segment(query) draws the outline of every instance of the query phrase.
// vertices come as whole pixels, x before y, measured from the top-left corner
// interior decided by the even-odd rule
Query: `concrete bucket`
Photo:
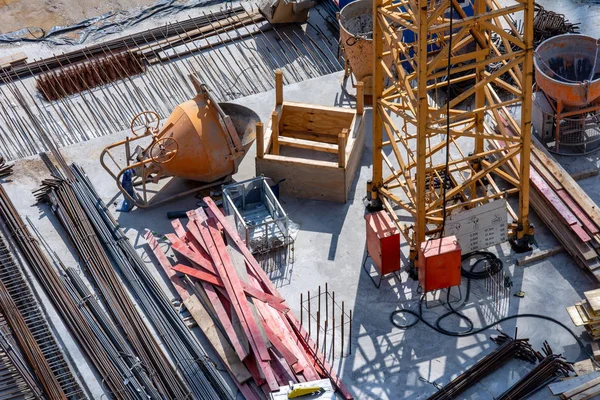
[[[372,14],[372,2],[369,0],[359,0],[351,3],[342,8],[339,17],[341,43],[344,49],[344,53],[349,63],[356,80],[364,82],[364,91],[365,95],[372,95],[372,87],[373,42],[372,37],[373,25]]]
[[[534,59],[536,83],[545,94],[557,101],[560,105],[577,107],[592,103],[600,97],[600,56],[598,47],[600,42],[589,36],[574,34],[566,34],[553,37],[542,42],[536,50]]]
[[[218,109],[205,95],[198,95],[193,99],[178,105],[165,122],[164,126],[157,140],[162,146],[153,146],[149,156],[156,159],[160,165],[163,173],[173,176],[203,182],[212,182],[216,180],[235,173],[242,157],[231,157],[232,152],[239,151],[247,152],[255,137],[255,124],[260,121],[259,117],[251,110],[245,107],[229,103],[220,103],[219,107],[231,119],[234,129],[240,140],[241,148],[236,148],[234,141],[224,126],[220,123]],[[167,157],[174,155],[169,159],[160,160],[160,157]]]

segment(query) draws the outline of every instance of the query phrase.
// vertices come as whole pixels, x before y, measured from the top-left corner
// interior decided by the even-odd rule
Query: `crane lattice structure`
[[[469,0],[474,14],[468,17],[458,0],[374,0],[373,17],[374,63],[373,86],[373,175],[368,188],[372,201],[379,201],[395,220],[411,247],[412,260],[417,246],[428,238],[443,235],[444,213],[477,206],[513,193],[519,196],[518,209],[507,208],[513,221],[509,226],[509,234],[521,244],[533,239],[533,227],[529,222],[529,173],[533,60],[533,0],[503,1],[501,7],[497,0]],[[415,224],[406,226],[397,215],[399,210],[406,210]],[[522,18],[522,24],[515,23],[514,14]],[[443,150],[450,150],[448,161]],[[504,182],[495,181],[499,175]]]

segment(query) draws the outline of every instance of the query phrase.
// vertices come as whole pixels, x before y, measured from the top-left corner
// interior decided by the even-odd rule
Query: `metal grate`
[[[0,233],[0,280],[4,285],[40,348],[44,357],[48,362],[56,378],[67,397],[72,400],[88,399],[73,374],[49,326],[44,313],[19,267],[16,263],[4,237]]]

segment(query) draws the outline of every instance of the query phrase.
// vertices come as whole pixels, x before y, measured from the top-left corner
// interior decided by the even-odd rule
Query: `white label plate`
[[[508,219],[506,203],[506,199],[499,199],[480,206],[451,215],[447,218],[444,236],[448,236],[455,235],[462,249],[462,253],[464,254],[493,246],[507,241],[507,233]]]

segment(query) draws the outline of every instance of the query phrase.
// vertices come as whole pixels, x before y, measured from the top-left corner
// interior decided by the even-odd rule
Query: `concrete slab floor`
[[[366,146],[349,200],[342,204],[282,197],[282,206],[301,228],[295,245],[295,264],[273,279],[296,313],[300,314],[300,293],[314,292],[327,283],[339,302],[344,301],[346,307],[353,310],[352,353],[345,358],[335,357],[334,368],[358,399],[425,399],[436,391],[434,384],[444,385],[471,366],[497,346],[487,338],[494,330],[467,337],[457,338],[441,335],[421,323],[407,330],[397,329],[389,320],[390,312],[400,308],[415,308],[419,297],[415,285],[403,271],[401,282],[395,278],[384,279],[380,289],[375,288],[361,266],[364,255],[365,236],[363,199],[366,193],[366,182],[371,176],[371,136],[368,122]],[[492,301],[488,291],[481,282],[474,282],[468,307],[464,311],[478,328],[501,317],[521,313],[537,313],[554,317],[569,327],[589,346],[589,338],[582,328],[573,328],[565,309],[582,298],[583,292],[597,287],[596,280],[580,270],[567,254],[563,253],[524,267],[516,267],[514,262],[517,257],[506,243],[491,250],[501,258],[514,284],[509,298]],[[5,187],[23,217],[28,216],[52,249],[68,265],[77,265],[78,259],[66,242],[68,238],[46,205],[35,205],[31,191],[39,187],[40,181],[49,175],[39,156],[15,162],[14,175],[6,180]],[[130,213],[117,213],[113,204],[110,208],[167,293],[175,295],[153,263],[142,235],[146,227],[160,234],[172,231],[165,212],[194,208],[198,199],[190,197],[149,210],[136,210]],[[65,158],[82,166],[105,201],[111,205],[118,196],[115,183],[99,165],[98,158],[103,147],[124,138],[125,133],[118,133],[61,149]],[[498,327],[512,335],[518,326],[519,337],[528,337],[537,350],[546,339],[556,353],[562,353],[570,362],[585,358],[570,333],[555,324],[529,318],[503,323]],[[341,75],[337,73],[285,87],[285,99],[327,105],[352,105],[339,86]],[[35,285],[41,300],[49,312],[53,325],[94,399],[104,396],[99,378],[93,372],[38,285]],[[514,361],[506,365],[461,396],[465,399],[492,399],[516,382],[532,366],[522,361]],[[596,37],[600,36],[600,28],[596,22],[600,7],[585,1],[564,1],[546,0],[539,2],[546,8],[565,14],[571,22],[581,22],[581,32]],[[252,108],[265,122],[269,117],[275,97],[272,91],[240,99],[235,102]],[[584,166],[600,166],[598,155],[559,159],[570,172],[585,170]],[[536,226],[536,238],[541,249],[553,247],[558,243],[534,213],[532,219]],[[241,164],[236,181],[254,177],[254,147]],[[600,202],[599,176],[579,182],[596,203]],[[448,329],[465,329],[466,323],[451,317],[442,324]],[[425,318],[432,322],[446,310],[439,307],[425,311]],[[538,399],[551,398],[550,392],[545,387],[532,398]],[[526,293],[522,299],[512,296],[518,289]],[[403,244],[403,256],[407,257],[407,246]]]
[[[370,114],[367,114],[366,145],[348,203],[341,204],[284,197],[281,204],[301,229],[295,244],[295,264],[274,280],[296,314],[300,314],[300,293],[315,292],[327,282],[337,301],[354,311],[352,331],[352,353],[344,358],[335,357],[334,366],[344,381],[358,399],[423,399],[437,391],[433,383],[444,385],[497,346],[487,338],[492,330],[468,337],[457,338],[440,335],[421,323],[407,330],[397,329],[389,320],[390,313],[400,307],[415,308],[418,297],[415,283],[402,272],[402,282],[395,278],[384,279],[380,289],[375,288],[361,266],[364,255],[365,233],[363,200],[371,173]],[[500,256],[514,284],[511,293],[521,290],[525,292],[525,298],[512,297],[494,303],[481,282],[474,282],[469,306],[464,310],[477,327],[495,321],[498,317],[520,313],[538,313],[550,316],[571,327],[565,308],[581,299],[584,291],[597,287],[597,283],[578,268],[568,255],[560,254],[526,267],[514,267],[516,256],[506,243],[491,250]],[[121,139],[126,133],[118,133],[61,149],[68,162],[76,162],[84,168],[98,192],[107,203],[133,243],[167,291],[174,294],[154,265],[141,236],[146,228],[162,234],[172,231],[166,211],[193,209],[198,201],[193,196],[149,210],[138,209],[130,213],[118,213],[112,204],[119,196],[114,182],[100,166],[98,159],[103,147]],[[31,193],[48,174],[40,157],[34,157],[15,162],[15,172],[4,184],[22,217],[29,216],[35,226],[66,265],[76,265],[77,259],[65,242],[66,236],[46,205],[37,206]],[[529,337],[537,350],[546,339],[556,353],[562,353],[570,362],[585,358],[574,340],[566,330],[552,323],[529,319],[503,323],[498,327],[510,334],[518,327],[519,337]],[[349,106],[350,102],[340,89],[341,74],[337,73],[285,87],[284,99],[320,104]],[[501,393],[532,367],[522,361],[514,361],[506,365],[464,394],[464,399],[490,399]],[[52,321],[95,398],[101,397],[101,387],[56,315],[51,312]],[[275,94],[271,91],[235,101],[251,108],[265,121],[271,113]],[[556,240],[534,215],[537,242],[542,249],[556,245]],[[235,179],[242,180],[254,176],[254,147],[242,163]],[[451,317],[442,325],[449,329],[464,329],[466,324]],[[440,307],[425,311],[427,320],[433,322],[444,310]],[[589,339],[582,329],[572,329],[589,346]],[[550,397],[548,389],[544,389],[533,398],[541,399]],[[589,192],[595,202],[600,201],[600,191]],[[593,186],[600,177],[585,180],[585,186]],[[407,245],[403,244],[403,256],[407,257]],[[41,294],[48,308],[53,308]]]

